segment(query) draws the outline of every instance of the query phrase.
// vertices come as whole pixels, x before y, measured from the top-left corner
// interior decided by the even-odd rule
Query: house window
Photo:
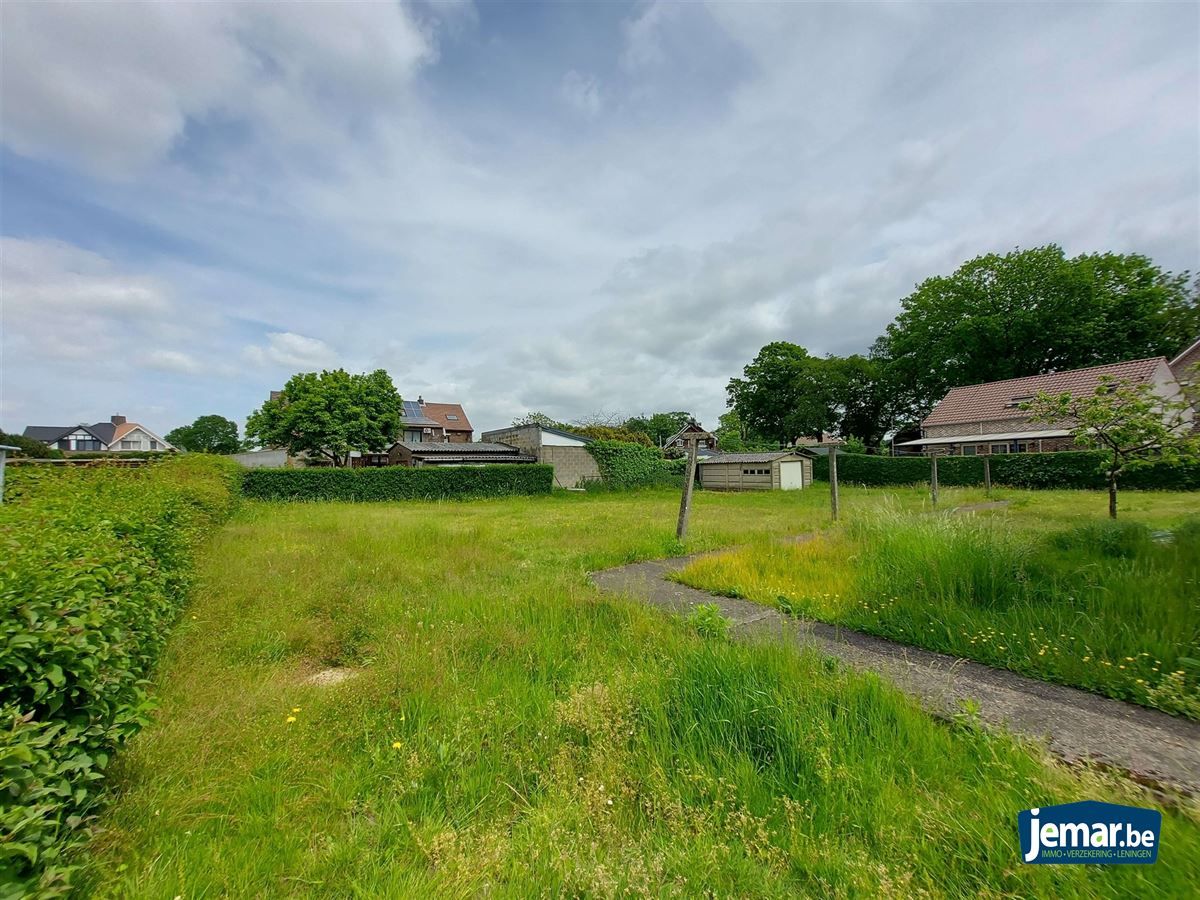
[[[963,456],[975,456],[977,452],[976,446],[972,445],[965,445],[961,447],[961,452]]]
[[[459,417],[454,414],[448,414],[445,418],[449,421],[458,421]]]
[[[75,449],[78,451],[98,451],[102,449],[99,441],[94,439],[77,439],[75,442]]]
[[[131,439],[122,439],[119,445],[121,450],[127,450],[140,449],[140,441]]]
[[[991,444],[991,454],[1007,454],[1009,451],[1009,445],[1005,444]]]
[[[157,440],[152,439],[150,442],[150,450],[159,450],[159,444]]]
[[[57,442],[57,449],[62,450],[71,450],[71,444],[70,440],[66,439],[62,439]]]

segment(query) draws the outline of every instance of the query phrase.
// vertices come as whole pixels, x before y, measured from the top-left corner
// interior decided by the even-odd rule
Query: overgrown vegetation
[[[601,474],[601,483],[589,487],[596,489],[622,489],[664,486],[681,486],[686,467],[686,458],[666,459],[661,449],[620,441],[594,440],[586,448],[596,461]]]
[[[1200,875],[1200,830],[1190,807],[1165,813],[1160,861],[1154,866],[1026,866],[1021,864],[1014,817],[1020,808],[1085,798],[1157,806],[1153,797],[1126,781],[1049,764],[1039,754],[969,724],[939,724],[884,682],[827,666],[819,656],[703,638],[683,621],[596,593],[587,571],[684,550],[671,541],[678,491],[583,496],[572,494],[424,507],[249,504],[206,550],[197,597],[164,662],[161,712],[121,761],[120,799],[105,816],[91,856],[89,891],[110,896],[245,896],[352,893],[364,896],[978,896],[1176,896],[1189,894]],[[828,517],[823,491],[744,495],[696,494],[689,551],[812,529]],[[880,495],[847,487],[843,508],[849,518]],[[355,677],[323,687],[311,677],[331,666],[348,667]],[[904,506],[920,505],[921,491],[896,491]]]
[[[550,493],[553,482],[552,466],[538,464],[509,464],[471,467],[428,467],[412,468],[396,466],[370,468],[248,469],[243,476],[243,492],[247,497],[262,500],[309,501],[381,501],[471,499],[516,495]]]
[[[690,585],[776,604],[788,612],[848,627],[1200,719],[1200,607],[1196,602],[1200,573],[1200,518],[1178,520],[1167,530],[1138,522],[1112,523],[1096,520],[1066,528],[1031,528],[1006,518],[920,517],[894,513],[855,518],[843,532],[831,532],[799,546],[762,546],[694,562],[679,578]]]
[[[19,448],[15,451],[9,451],[10,455],[15,458],[23,457],[36,458],[62,458],[63,454],[60,450],[51,447],[40,441],[20,435],[7,433],[0,431],[0,444]]]
[[[109,467],[78,469],[19,467],[9,472],[5,503],[0,508],[0,773],[0,895],[55,894],[68,888],[72,867],[67,852],[88,834],[112,753],[145,723],[150,704],[145,681],[188,594],[194,549],[202,536],[229,514],[236,496],[236,465],[224,460],[191,456],[140,469]]]

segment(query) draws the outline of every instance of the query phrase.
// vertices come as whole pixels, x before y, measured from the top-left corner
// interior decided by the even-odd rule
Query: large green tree
[[[181,426],[167,433],[166,438],[167,442],[180,449],[192,452],[201,452],[219,454],[233,454],[241,449],[237,423],[222,416],[213,414],[198,417],[191,425]]]
[[[676,434],[692,417],[691,413],[683,411],[660,412],[628,418],[624,423],[623,427],[627,430],[646,434],[654,446],[662,446],[666,440]]]
[[[292,454],[304,453],[329,460],[336,466],[348,466],[351,452],[381,452],[391,444],[400,430],[401,399],[388,373],[381,369],[368,374],[350,374],[341,369],[316,373],[300,373],[290,378],[278,397],[270,400],[250,416],[246,428],[247,436],[263,446],[285,448]]]
[[[902,311],[875,345],[871,356],[883,363],[899,414],[912,421],[921,418],[952,387],[1063,370],[1144,357],[1173,354],[1200,333],[1200,304],[1186,274],[1166,273],[1142,255],[1106,253],[1066,257],[1061,247],[1051,246],[982,256],[965,263],[951,275],[927,278],[902,303]]]
[[[814,357],[800,346],[786,342],[774,342],[762,348],[754,360],[744,368],[742,378],[732,378],[727,387],[729,404],[737,415],[742,441],[764,439],[782,444],[803,436],[818,437],[827,432],[857,437],[868,445],[878,444],[891,422],[891,403],[880,383],[880,368],[877,362],[862,356],[838,357]]]

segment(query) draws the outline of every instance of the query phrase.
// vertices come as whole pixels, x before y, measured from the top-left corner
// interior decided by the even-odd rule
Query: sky
[[[1058,242],[1069,252],[1143,252],[1168,270],[1200,269],[1200,3],[1049,4],[795,3],[71,3],[5,1],[0,13],[0,428],[101,421],[120,413],[161,433],[203,414],[222,414],[240,423],[295,371],[388,369],[403,397],[462,403],[478,433],[534,409],[560,419],[687,409],[713,428],[729,382],[766,342],[792,340],[816,354],[865,352],[918,282],[981,254]]]

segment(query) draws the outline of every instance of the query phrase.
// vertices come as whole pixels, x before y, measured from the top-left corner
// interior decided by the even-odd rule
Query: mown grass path
[[[776,642],[817,649],[856,668],[878,673],[920,700],[934,714],[948,718],[972,710],[985,724],[1044,741],[1052,752],[1070,762],[1086,760],[1123,770],[1141,782],[1200,795],[1200,723],[1069,687],[1047,683],[974,662],[815,621],[791,617],[758,602],[716,595],[671,581],[667,576],[688,566],[699,555],[636,563],[593,573],[592,580],[602,590],[634,599],[671,613],[686,614],[702,604],[716,604],[731,624],[731,635],[739,639]]]

